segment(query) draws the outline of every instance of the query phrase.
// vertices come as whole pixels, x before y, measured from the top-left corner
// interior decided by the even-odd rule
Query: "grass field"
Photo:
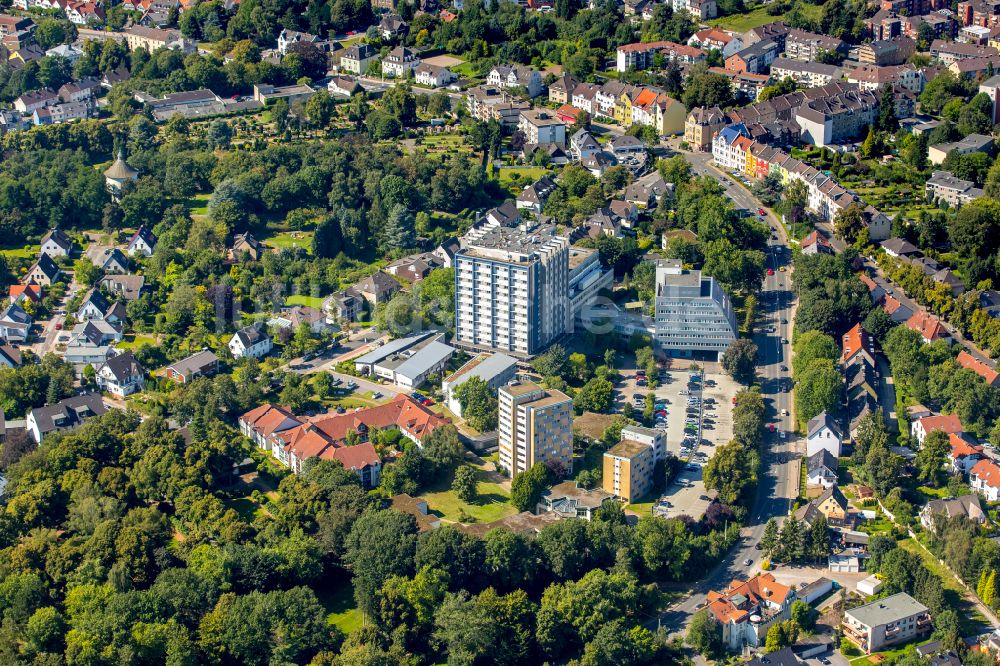
[[[314,297],[302,295],[293,295],[286,298],[285,305],[290,306],[299,305],[311,307],[318,309],[322,309],[324,299],[320,297]]]
[[[540,167],[513,167],[509,168],[503,168],[499,169],[499,180],[501,184],[506,185],[510,183],[516,175],[523,182],[527,179],[533,182],[543,176],[547,173],[547,169]]]
[[[277,249],[286,249],[301,248],[311,255],[311,250],[313,231],[296,231],[294,232],[280,232],[262,239],[262,241],[266,246]]]
[[[34,257],[38,252],[38,245],[18,248],[0,249],[0,255],[13,258],[24,258],[29,259]]]
[[[712,20],[707,23],[714,27],[718,27],[742,33],[756,27],[784,19],[784,15],[773,16],[767,13],[767,7],[759,7],[753,11]],[[818,20],[822,13],[822,5],[815,5],[804,3],[797,3],[802,15],[810,20]]]
[[[126,334],[123,339],[115,346],[120,349],[139,349],[142,345],[147,344],[152,346],[156,346],[156,338],[152,336],[136,334]]]
[[[478,481],[477,488],[479,497],[473,505],[460,500],[451,488],[452,474],[419,496],[428,503],[429,511],[446,520],[459,521],[464,513],[466,518],[470,517],[479,522],[491,522],[517,513],[517,509],[508,503],[509,493],[501,486],[486,479],[486,472],[482,467],[474,466],[477,471]]]
[[[965,590],[953,574],[928,552],[921,547],[912,537],[898,541],[898,546],[907,550],[921,558],[923,566],[939,577],[942,582],[948,607],[957,609],[962,627],[963,635],[968,635],[977,631],[988,624],[986,620],[973,604],[964,597]]]
[[[363,625],[363,615],[356,605],[352,581],[346,572],[341,575],[335,574],[324,579],[315,590],[320,602],[328,613],[327,618],[328,623],[337,627],[346,634],[348,634]]]
[[[192,217],[206,216],[208,212],[207,207],[212,194],[206,193],[200,193],[192,196],[180,202],[187,207]]]

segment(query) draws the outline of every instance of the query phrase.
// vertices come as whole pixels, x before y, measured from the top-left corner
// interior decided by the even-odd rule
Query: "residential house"
[[[110,358],[97,369],[96,378],[97,384],[100,389],[119,397],[124,397],[140,391],[144,388],[144,379],[145,371],[136,359],[131,350]]]
[[[711,150],[713,136],[728,124],[728,119],[719,107],[712,107],[708,108],[696,107],[688,114],[685,122],[684,141],[695,151],[703,152]]]
[[[342,97],[353,97],[353,95],[364,92],[363,88],[355,78],[348,76],[332,76],[327,87],[329,94]]]
[[[458,77],[448,68],[422,63],[414,69],[415,78],[415,82],[420,85],[434,88],[438,88],[446,86],[456,81]]]
[[[288,53],[288,49],[291,45],[300,43],[311,44],[315,45],[322,50],[325,50],[326,42],[319,37],[309,33],[286,29],[282,29],[277,38],[277,49],[279,54],[283,56]]]
[[[550,194],[555,190],[556,184],[547,174],[531,185],[526,186],[516,200],[515,204],[518,209],[526,209],[531,211],[537,215],[541,213],[545,202]]]
[[[14,109],[25,115],[29,115],[36,110],[58,103],[59,99],[57,93],[50,89],[42,89],[25,93],[16,98],[13,103]]]
[[[836,53],[846,51],[847,45],[841,40],[831,36],[809,32],[801,29],[792,28],[786,32],[782,49],[788,58],[805,62],[817,62],[822,54],[829,53]]]
[[[524,136],[526,144],[533,145],[538,145],[554,143],[560,146],[565,145],[566,135],[566,124],[560,119],[544,109],[532,109],[522,111],[519,122],[518,127]]]
[[[825,488],[829,488],[836,485],[838,477],[839,461],[828,449],[822,448],[812,455],[808,456],[805,461],[806,469],[807,484],[813,486],[821,486]]]
[[[378,29],[383,39],[389,41],[398,39],[405,36],[409,31],[409,24],[396,14],[388,14],[383,16],[379,23]]]
[[[215,353],[206,348],[187,357],[167,366],[165,373],[168,378],[178,383],[185,384],[190,382],[199,377],[211,377],[217,373],[219,366],[219,361]]]
[[[270,353],[273,348],[273,342],[271,337],[267,332],[264,326],[259,323],[242,328],[236,332],[230,340],[228,346],[234,358],[253,357],[259,359]]]
[[[77,321],[102,320],[116,327],[123,325],[126,317],[126,310],[123,303],[115,301],[109,301],[107,297],[96,288],[92,288],[88,291],[75,314]]]
[[[963,432],[964,428],[959,417],[953,413],[949,415],[936,415],[926,416],[913,420],[911,424],[911,435],[921,446],[928,434],[935,431],[941,431],[947,434],[958,434]]]
[[[383,76],[391,78],[405,78],[411,70],[415,70],[420,65],[421,61],[416,52],[407,47],[399,46],[390,51],[388,55],[381,62]]]
[[[970,440],[969,436],[963,433],[948,433],[949,441],[951,448],[949,456],[951,463],[952,470],[957,473],[968,474],[975,465],[977,463],[984,458],[984,447]]]
[[[876,92],[881,91],[884,86],[900,87],[915,94],[921,93],[926,84],[925,72],[908,64],[890,66],[862,65],[851,70],[846,77],[848,82],[858,85],[860,89]]]
[[[73,249],[73,241],[61,229],[52,229],[41,238],[39,254],[45,254],[52,258],[64,257],[68,257],[71,253]]]
[[[806,443],[807,447],[806,456],[811,457],[820,451],[827,450],[834,458],[840,458],[843,437],[841,429],[833,417],[824,411],[809,421],[807,427],[807,436]]]
[[[22,280],[25,284],[33,284],[45,287],[59,281],[62,272],[48,254],[43,253],[39,257],[37,261],[29,268]]]
[[[951,337],[939,320],[925,311],[919,311],[906,321],[905,325],[909,328],[920,333],[921,337],[926,344],[939,340],[951,341]]]
[[[947,66],[964,59],[994,56],[999,52],[995,48],[949,41],[941,39],[935,39],[931,43],[929,51],[931,56],[937,59],[942,63]]]
[[[881,242],[880,244],[885,253],[892,257],[904,257],[914,255],[919,253],[919,249],[911,243],[901,238],[891,238]]]
[[[654,170],[639,178],[626,187],[624,200],[642,209],[651,208],[669,192],[673,189],[672,184],[668,184],[658,172]]]
[[[99,319],[79,323],[73,328],[63,354],[63,360],[79,369],[87,365],[98,367],[105,363],[115,352],[114,345],[123,338],[121,331],[105,321]]]
[[[570,137],[570,153],[574,160],[579,161],[592,156],[602,151],[602,147],[593,137],[590,132],[584,129],[580,129]]]
[[[22,355],[18,347],[13,346],[4,338],[0,338],[0,368],[17,368],[21,366],[23,361]],[[1,415],[3,410],[0,410]],[[0,432],[1,437],[3,432]]]
[[[862,63],[878,66],[887,66],[900,65],[906,62],[916,51],[916,41],[909,37],[901,35],[892,38],[872,41],[859,47],[858,52],[858,60]]]
[[[104,276],[99,282],[99,286],[115,296],[119,296],[126,301],[136,300],[141,294],[144,287],[144,276],[140,275],[125,275],[116,274]]]
[[[355,284],[352,288],[373,307],[381,303],[386,302],[391,299],[394,294],[400,290],[399,283],[383,271],[380,270],[368,277]]]
[[[441,267],[443,263],[438,256],[430,252],[420,253],[421,254],[412,255],[396,261],[386,267],[386,272],[396,277],[401,278],[411,283],[419,282],[425,278],[435,269]]]
[[[559,105],[570,103],[577,106],[573,101],[574,94],[578,86],[583,85],[574,77],[567,74],[560,76],[548,86],[548,97],[549,101]],[[593,113],[589,109],[587,113]]]
[[[86,77],[81,79],[69,82],[61,86],[57,92],[60,98],[65,102],[82,102],[91,100],[96,97],[101,88],[100,82],[96,78]]]
[[[688,40],[687,44],[708,51],[717,50],[721,52],[723,59],[740,50],[743,46],[742,38],[738,35],[731,34],[717,28],[710,28],[701,30],[693,34]]]
[[[946,202],[953,207],[969,203],[978,198],[982,197],[984,193],[982,189],[975,186],[975,183],[955,177],[951,172],[934,170],[925,185],[925,191],[928,198]]]
[[[519,87],[524,88],[531,99],[542,94],[543,84],[541,75],[538,71],[523,65],[515,64],[513,65],[498,65],[492,68],[487,77],[486,81],[487,85],[496,87],[502,90]]]
[[[819,497],[802,506],[793,513],[795,518],[810,525],[821,515],[825,518],[829,526],[853,529],[859,519],[857,513],[852,511],[846,498],[837,485],[831,485]]]
[[[367,74],[371,64],[377,60],[378,53],[372,46],[366,43],[357,42],[347,47],[343,52],[340,58],[340,69],[345,72],[360,76]]]
[[[975,491],[982,494],[988,502],[993,502],[1000,501],[1000,468],[992,460],[984,459],[976,463],[969,472],[969,479],[970,487]]]
[[[252,261],[259,261],[264,254],[265,248],[263,244],[252,236],[253,235],[248,232],[235,235],[232,244],[227,251],[227,259],[233,262],[241,260],[245,257]]]
[[[956,362],[959,366],[972,371],[979,375],[989,386],[996,387],[1000,387],[1000,373],[998,373],[993,364],[977,359],[963,349],[956,358]]]
[[[814,254],[834,254],[834,250],[832,245],[828,239],[824,236],[820,235],[818,231],[816,229],[800,241],[800,249],[803,254],[811,255]]]
[[[23,305],[24,301],[30,301],[33,303],[39,303],[42,298],[42,290],[40,286],[33,284],[21,285],[23,284],[11,284],[8,290],[9,302],[13,304]]]
[[[16,303],[11,303],[7,308],[0,313],[0,336],[9,342],[24,343],[29,336],[33,320],[24,310],[21,306]]]
[[[84,253],[84,257],[88,259],[92,264],[106,273],[111,273],[115,274],[128,273],[129,267],[129,263],[127,258],[121,250],[114,248],[109,248],[97,246],[92,246]]]
[[[128,242],[126,251],[129,256],[133,256],[140,255],[146,257],[152,256],[155,249],[156,241],[156,237],[146,225],[141,225]]]
[[[981,505],[979,495],[969,494],[960,497],[930,500],[920,512],[920,520],[923,527],[928,530],[935,530],[935,516],[942,515],[947,520],[963,516],[973,522],[983,525],[989,522],[986,514]]]
[[[930,276],[934,282],[945,285],[950,290],[953,297],[957,297],[966,290],[964,282],[949,267],[943,267]]]
[[[872,366],[876,365],[875,350],[875,341],[873,336],[864,329],[860,323],[854,326],[846,333],[842,336],[842,350],[841,365],[846,366],[854,358],[859,355],[863,357],[867,364]]]
[[[616,68],[618,72],[624,72],[630,69],[641,70],[651,67],[656,56],[661,56],[666,60],[673,60],[681,64],[690,64],[706,59],[706,54],[697,48],[668,41],[659,41],[655,42],[626,44],[618,47],[616,53]]]
[[[763,646],[768,630],[773,626],[790,618],[790,607],[797,597],[793,588],[778,583],[772,573],[763,573],[746,581],[733,581],[723,592],[709,591],[706,604],[711,617],[721,626],[722,641],[729,651],[738,652],[746,646],[757,647]]]
[[[307,325],[313,334],[320,334],[329,328],[324,314],[321,310],[308,306],[296,305],[283,309],[266,323],[273,327],[287,329],[294,331],[303,325]]]
[[[365,308],[365,299],[350,287],[349,289],[334,293],[325,299],[323,303],[323,309],[326,314],[328,323],[355,321],[358,316]]]
[[[808,61],[803,61],[782,57],[778,57],[773,60],[770,67],[771,78],[778,80],[791,79],[798,85],[806,88],[824,86],[843,77],[843,69],[837,66]]]
[[[161,48],[167,48],[173,50],[179,50],[186,53],[196,51],[196,43],[186,38],[178,30],[166,30],[154,27],[148,27],[140,25],[135,25],[125,31],[125,41],[129,50],[134,52],[138,48],[143,48],[152,53]]]
[[[929,633],[932,629],[932,622],[927,607],[921,604],[908,594],[900,593],[845,611],[841,627],[844,637],[868,655],[909,642]]]
[[[97,392],[69,397],[51,405],[29,409],[26,416],[26,428],[36,443],[40,444],[46,435],[59,431],[75,428],[87,420],[105,414],[108,409],[103,402],[101,397]]]

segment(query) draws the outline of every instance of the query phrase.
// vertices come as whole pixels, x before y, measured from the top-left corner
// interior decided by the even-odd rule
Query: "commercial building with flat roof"
[[[680,260],[669,259],[657,261],[656,279],[655,342],[664,350],[677,356],[691,356],[695,352],[709,352],[721,355],[736,338],[737,330],[736,318],[729,297],[719,283],[712,277],[703,276],[700,271],[683,269]]]
[[[560,391],[542,388],[535,383],[514,381],[498,390],[498,433],[500,465],[512,478],[529,469],[536,463],[559,463],[568,471],[572,470],[573,440],[571,427],[572,419],[572,400]]]
[[[844,612],[842,628],[845,637],[868,654],[908,642],[932,630],[932,621],[927,608],[907,593],[899,593]]]
[[[517,361],[508,355],[500,353],[493,354],[487,353],[481,353],[465,364],[442,382],[442,391],[445,397],[445,403],[449,410],[458,416],[462,418],[462,405],[454,393],[457,388],[473,377],[477,377],[483,380],[491,390],[495,393],[515,377],[517,369]]]
[[[382,378],[408,389],[416,388],[423,384],[429,375],[442,371],[455,351],[453,347],[440,342],[441,335],[433,331],[410,334],[392,341],[354,360],[356,370]]]
[[[557,234],[554,225],[531,226],[518,217],[501,220],[490,215],[486,221],[473,228],[464,238],[464,248],[456,253],[454,260],[456,286],[455,341],[459,346],[479,350],[502,351],[517,357],[528,357],[537,354],[557,338],[569,331],[572,325],[572,313],[569,298],[568,238]]]

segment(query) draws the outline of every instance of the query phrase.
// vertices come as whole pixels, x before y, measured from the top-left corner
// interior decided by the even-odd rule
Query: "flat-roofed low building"
[[[909,642],[930,632],[933,627],[928,608],[906,593],[899,593],[856,608],[845,611],[842,627],[844,636],[864,652],[869,654]]]
[[[260,83],[254,85],[253,92],[254,99],[262,104],[267,104],[278,99],[284,99],[290,104],[299,101],[304,101],[315,94],[315,90],[308,85],[300,84],[296,84],[284,86],[274,86],[267,84]]]
[[[354,360],[355,368],[360,372],[374,375],[407,389],[419,388],[431,374],[440,373],[445,367],[456,349],[441,342],[441,336],[432,331],[414,334],[397,339],[377,348]]]
[[[575,481],[566,481],[556,485],[542,493],[541,499],[536,508],[537,514],[552,513],[562,518],[579,518],[590,521],[597,510],[606,503],[614,499],[613,495],[601,489],[585,489],[578,486]]]
[[[462,404],[455,393],[456,389],[473,377],[477,377],[485,382],[488,387],[495,393],[502,387],[514,379],[517,371],[517,360],[507,355],[500,353],[483,353],[479,354],[448,377],[442,383],[442,391],[445,397],[445,404],[451,412],[462,418]]]

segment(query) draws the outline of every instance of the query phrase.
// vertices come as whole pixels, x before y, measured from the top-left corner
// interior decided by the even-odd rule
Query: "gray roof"
[[[430,336],[433,332],[429,331],[425,331],[408,335],[391,341],[353,360],[357,364],[374,364],[392,355],[405,350]]]
[[[823,411],[808,422],[807,431],[807,437],[824,427],[828,428],[839,438],[843,436],[840,428],[834,419],[825,411]]]
[[[445,380],[454,386],[460,385],[472,377],[478,377],[486,382],[516,366],[517,360],[503,353],[494,354],[483,354],[465,364]]]
[[[218,357],[211,350],[202,350],[170,365],[168,368],[172,369],[177,373],[185,377],[195,372],[202,372],[208,367],[218,361]]]
[[[830,453],[827,449],[823,448],[807,458],[806,463],[807,473],[811,474],[813,472],[825,468],[836,473],[839,467],[839,462],[837,458]]]
[[[848,615],[867,627],[875,627],[887,624],[918,614],[927,612],[928,608],[906,593],[899,593],[847,611]]]
[[[238,330],[235,334],[240,340],[244,347],[248,348],[262,341],[268,337],[265,329],[263,325],[258,323]]]
[[[133,375],[143,373],[143,369],[136,359],[131,351],[126,352],[109,358],[102,367],[108,368],[116,379],[121,381]]]
[[[774,652],[756,657],[747,663],[747,666],[799,666],[801,663],[789,645]]]
[[[412,379],[419,377],[446,360],[455,352],[455,348],[435,340],[425,345],[396,368],[394,373]]]
[[[47,433],[60,428],[78,425],[88,418],[104,414],[107,410],[99,394],[95,393],[90,393],[64,399],[56,404],[43,406],[29,411],[33,416],[40,433]]]

